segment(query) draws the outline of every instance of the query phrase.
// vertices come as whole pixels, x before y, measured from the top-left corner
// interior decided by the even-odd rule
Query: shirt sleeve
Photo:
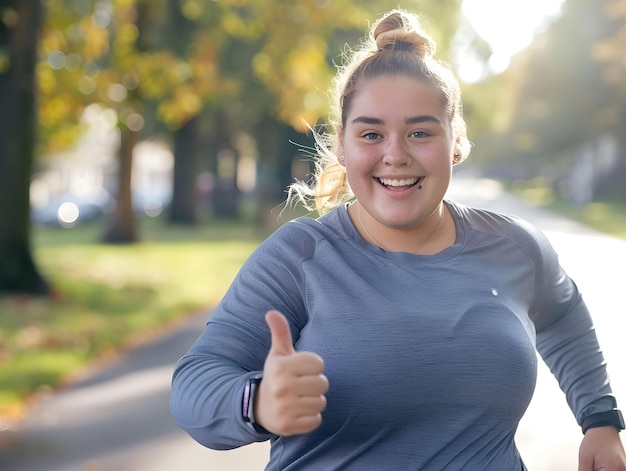
[[[579,424],[590,414],[609,410],[616,407],[616,401],[612,394],[604,357],[598,341],[589,311],[576,285],[559,264],[558,257],[545,235],[536,229],[531,232],[536,244],[536,277],[534,301],[530,313],[536,327],[538,351],[558,381]]]
[[[315,245],[296,228],[298,224],[288,223],[267,239],[243,265],[225,296],[211,315],[202,333],[186,354],[178,361],[173,374],[170,402],[170,410],[178,425],[203,446],[215,449],[230,449],[254,442],[272,438],[271,434],[258,432],[242,418],[242,401],[245,384],[248,379],[262,372],[265,359],[271,344],[271,336],[265,321],[266,311],[276,308],[286,316],[290,324],[294,341],[298,338],[299,332],[306,323],[306,314],[302,292],[302,262]]]

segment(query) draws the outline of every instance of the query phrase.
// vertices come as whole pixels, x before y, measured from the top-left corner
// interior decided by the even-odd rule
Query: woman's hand
[[[272,344],[264,365],[263,377],[257,391],[254,407],[256,422],[271,433],[284,436],[308,433],[321,425],[321,412],[326,408],[326,399],[324,395],[328,389],[328,379],[323,375],[324,363],[321,357],[311,352],[296,352],[293,346],[289,324],[285,317],[277,311],[269,311],[266,315],[266,320],[271,332]]]
[[[592,428],[587,431],[580,447],[579,454],[579,471],[626,471],[626,455],[618,432],[616,428],[612,426]]]

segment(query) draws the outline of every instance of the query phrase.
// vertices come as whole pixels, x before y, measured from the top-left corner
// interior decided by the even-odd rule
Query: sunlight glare
[[[491,46],[493,50],[493,54],[489,62],[489,66],[492,72],[499,73],[505,70],[508,66],[512,56],[526,47],[532,42],[533,36],[560,13],[564,0],[521,0],[515,1],[489,0],[463,0],[462,11],[476,30]]]

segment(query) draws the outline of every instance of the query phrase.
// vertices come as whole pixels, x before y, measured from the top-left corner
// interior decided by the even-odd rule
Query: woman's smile
[[[392,178],[376,178],[377,181],[388,189],[395,191],[400,191],[408,189],[420,184],[419,183],[423,180],[423,177],[419,176],[421,177],[396,179]]]

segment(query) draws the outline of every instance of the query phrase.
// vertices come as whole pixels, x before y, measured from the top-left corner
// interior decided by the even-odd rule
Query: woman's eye
[[[423,131],[415,131],[411,133],[411,136],[415,138],[421,138],[428,137],[429,135],[427,132]]]
[[[365,134],[362,137],[368,140],[374,140],[378,138],[379,138],[379,134],[375,132],[369,132]]]

